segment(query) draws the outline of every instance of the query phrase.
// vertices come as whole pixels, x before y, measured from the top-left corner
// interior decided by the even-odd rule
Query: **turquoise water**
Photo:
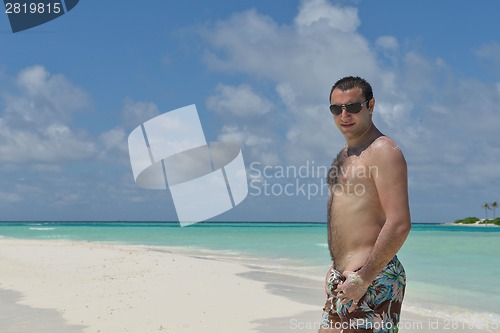
[[[270,265],[293,266],[296,270],[312,277],[322,278],[329,264],[329,258],[326,240],[326,226],[322,224],[294,223],[200,223],[181,229],[177,223],[103,223],[55,223],[40,223],[0,223],[0,236],[31,239],[61,239],[110,242],[156,246],[180,247],[198,250],[207,250],[235,258],[265,258]],[[490,319],[500,315],[500,227],[491,226],[459,226],[418,224],[413,226],[410,236],[398,255],[406,270],[408,278],[407,293],[407,302],[414,309],[427,309],[448,311],[452,307],[466,309],[468,313],[474,314],[483,313]]]

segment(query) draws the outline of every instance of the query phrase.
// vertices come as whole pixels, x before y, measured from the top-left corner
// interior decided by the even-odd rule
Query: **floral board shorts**
[[[351,314],[346,310],[351,306],[351,302],[344,305],[336,296],[335,290],[337,286],[334,281],[345,279],[342,274],[332,267],[327,274],[325,289],[327,297],[323,315],[322,327],[327,328],[329,327],[337,329],[344,333],[364,332],[383,333],[394,333],[398,332],[398,326],[406,282],[406,277],[404,269],[397,257],[395,256],[376,277],[368,289],[365,295],[360,299],[356,308]]]

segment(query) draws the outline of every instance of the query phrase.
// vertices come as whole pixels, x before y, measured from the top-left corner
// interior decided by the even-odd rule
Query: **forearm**
[[[406,239],[411,229],[411,224],[409,219],[404,219],[396,221],[387,220],[382,228],[378,237],[365,263],[357,273],[366,284],[370,284],[388,263],[396,254],[402,246]]]

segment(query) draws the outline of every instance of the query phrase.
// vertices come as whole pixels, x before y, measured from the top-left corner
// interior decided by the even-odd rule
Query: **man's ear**
[[[375,101],[375,100],[373,97],[369,102],[369,113],[372,114],[374,109]]]

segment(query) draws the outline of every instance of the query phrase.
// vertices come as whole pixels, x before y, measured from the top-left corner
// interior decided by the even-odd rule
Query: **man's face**
[[[373,108],[374,100],[372,99],[369,104],[369,107],[364,103],[361,110],[356,114],[348,113],[344,107],[340,115],[333,115],[335,124],[347,140],[356,138],[365,133],[370,127],[372,123],[370,108]],[[355,88],[345,91],[336,89],[331,93],[330,102],[333,105],[347,105],[353,103],[361,103],[365,102],[365,99],[360,88]]]

